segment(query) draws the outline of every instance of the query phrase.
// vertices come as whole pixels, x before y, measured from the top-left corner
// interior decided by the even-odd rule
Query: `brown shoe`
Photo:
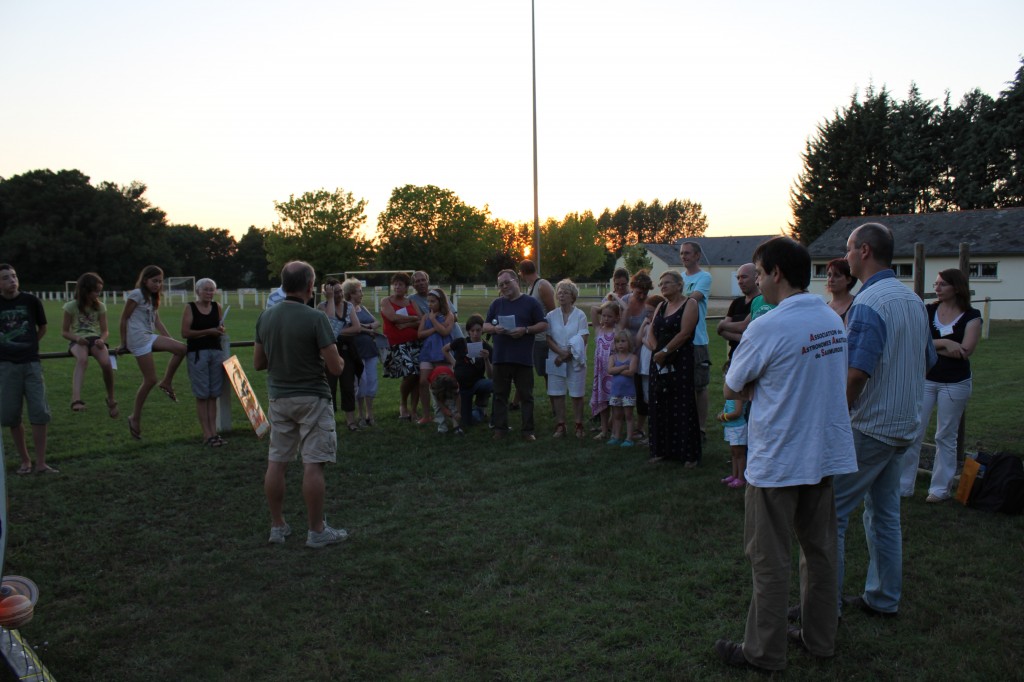
[[[769,673],[773,671],[751,664],[744,656],[742,648],[742,643],[738,643],[723,639],[718,639],[714,645],[714,649],[722,661],[728,665],[738,667]]]

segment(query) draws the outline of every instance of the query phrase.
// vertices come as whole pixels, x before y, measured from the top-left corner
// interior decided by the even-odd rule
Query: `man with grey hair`
[[[851,513],[864,501],[863,521],[869,554],[866,584],[862,594],[845,600],[846,604],[876,616],[896,616],[902,589],[902,548],[899,485],[903,453],[918,435],[925,374],[936,360],[924,304],[917,295],[898,280],[891,268],[895,242],[889,228],[877,223],[865,223],[854,230],[847,241],[847,258],[853,275],[864,282],[847,315],[849,364],[846,392],[858,464],[857,472],[836,476],[834,485],[837,517],[837,565],[838,599],[841,609],[845,560],[845,534]]]
[[[710,356],[708,350],[709,339],[706,324],[707,307],[712,283],[711,274],[700,269],[700,261],[703,255],[700,245],[694,241],[684,241],[680,246],[679,255],[683,265],[684,294],[697,301],[699,318],[694,333],[693,345],[694,351],[694,380],[699,426],[703,440],[707,436],[705,427],[708,411],[708,399],[707,388],[710,382]]]
[[[337,439],[330,392],[324,369],[337,377],[342,373],[343,366],[328,319],[324,314],[304,305],[315,293],[315,273],[309,263],[293,261],[285,265],[281,274],[282,289],[287,295],[282,302],[264,311],[257,320],[253,358],[255,370],[268,370],[269,416],[272,426],[264,486],[272,521],[269,543],[283,544],[292,531],[283,516],[286,466],[300,452],[303,460],[303,489],[308,519],[307,547],[320,548],[347,539],[347,531],[327,526],[324,514],[325,481],[324,464],[336,461]]]
[[[760,293],[756,277],[756,269],[754,263],[746,263],[737,270],[736,279],[741,295],[734,299],[729,308],[726,317],[721,320],[716,329],[717,334],[728,342],[729,349],[728,356],[730,360],[746,328],[750,322],[751,303]]]

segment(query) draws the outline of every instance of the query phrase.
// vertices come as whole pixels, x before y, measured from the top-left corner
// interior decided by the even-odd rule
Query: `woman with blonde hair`
[[[556,426],[553,437],[560,438],[566,436],[566,393],[571,398],[575,425],[574,433],[577,438],[584,438],[583,413],[583,398],[585,394],[587,343],[589,332],[586,314],[575,305],[579,292],[578,288],[570,279],[564,279],[555,286],[555,297],[558,307],[547,314],[546,319],[548,323],[547,342],[549,349],[548,359],[547,388],[554,410]]]

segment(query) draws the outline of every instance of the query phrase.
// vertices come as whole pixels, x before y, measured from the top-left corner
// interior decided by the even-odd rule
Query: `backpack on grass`
[[[967,506],[986,511],[997,511],[1009,514],[1015,514],[1024,511],[1024,464],[1019,456],[1005,454],[992,454],[986,466],[984,476],[976,481]]]

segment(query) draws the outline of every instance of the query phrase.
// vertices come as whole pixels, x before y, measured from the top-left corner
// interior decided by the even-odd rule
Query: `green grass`
[[[460,441],[397,421],[397,382],[382,379],[376,429],[339,436],[339,464],[327,468],[329,521],[351,531],[349,542],[320,551],[306,550],[299,532],[283,546],[267,546],[268,517],[261,487],[267,446],[252,435],[237,404],[227,448],[203,449],[185,374],[177,376],[179,405],[154,392],[145,408],[142,443],[130,441],[124,421],[105,417],[98,369],[90,365],[86,378],[88,413],[69,411],[71,360],[44,363],[53,415],[49,458],[63,470],[58,477],[8,477],[10,526],[5,573],[31,576],[42,589],[34,620],[21,629],[57,678],[83,680],[360,680],[763,679],[721,667],[710,648],[716,637],[741,638],[750,592],[750,570],[742,548],[742,496],[719,485],[727,450],[714,429],[700,469],[646,465],[644,449],[623,450],[574,439],[551,441],[552,423],[538,384],[539,441],[529,445],[510,438],[499,450],[479,428]],[[841,624],[837,657],[821,664],[793,648],[787,679],[1012,679],[1022,668],[1022,519],[976,512],[956,504],[924,505],[922,478],[917,498],[904,505],[905,592],[899,620],[881,622],[851,613]],[[1021,323],[997,323],[974,357],[975,381],[967,438],[996,451],[1018,448],[1024,368],[1015,347],[1024,337]],[[859,522],[849,532],[847,592],[863,583],[867,555]],[[298,465],[289,472],[286,511],[297,532],[305,525]],[[133,360],[122,358],[117,394],[125,412],[140,378]],[[235,340],[249,340],[256,311],[232,309],[230,324]],[[53,325],[45,350],[61,350],[58,312],[47,305]],[[163,312],[170,329],[176,330],[180,306]],[[264,397],[264,374],[249,372],[255,390]],[[720,406],[720,376],[711,392],[713,408]],[[8,472],[16,460],[5,432]],[[251,351],[238,350],[244,366],[251,367]],[[722,347],[711,347],[718,370]]]

